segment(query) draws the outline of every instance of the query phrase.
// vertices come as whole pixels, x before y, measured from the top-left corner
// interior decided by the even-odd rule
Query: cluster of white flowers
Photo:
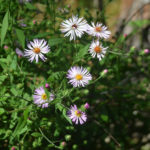
[[[76,40],[78,36],[80,39],[84,33],[86,33],[94,37],[96,37],[96,40],[93,39],[93,40],[89,48],[89,52],[93,58],[97,57],[100,61],[104,56],[106,52],[107,48],[108,47],[103,47],[102,43],[100,41],[101,37],[102,38],[106,39],[110,37],[111,32],[107,30],[107,27],[102,25],[101,23],[96,23],[96,25],[92,22],[90,26],[84,18],[79,18],[76,16],[72,16],[72,18],[69,18],[69,19],[62,22],[61,25],[61,29],[60,29],[65,35],[63,36],[70,36],[70,41],[72,40]],[[88,84],[91,79],[92,81],[92,77],[88,70],[82,67],[79,67],[75,66],[70,68],[66,77],[70,79],[69,83],[71,83],[74,87],[78,87],[82,86],[83,87]]]
[[[69,19],[62,22],[61,27],[61,31],[66,34],[63,36],[70,36],[70,41],[72,40],[76,40],[77,37],[81,38],[84,33],[86,33],[94,37],[96,37],[96,40],[93,40],[90,46],[89,51],[93,58],[96,57],[100,60],[103,58],[106,52],[107,46],[105,49],[102,45],[100,41],[100,39],[108,39],[110,36],[111,32],[107,30],[107,27],[102,25],[101,23],[96,23],[96,26],[93,21],[91,24],[93,25],[89,25],[86,20],[82,18],[78,18],[77,16],[71,16],[73,17]]]
[[[71,16],[73,17],[69,19],[62,22],[61,25],[61,29],[60,29],[65,35],[63,36],[70,36],[70,41],[72,40],[76,40],[78,36],[80,39],[84,33],[87,33],[92,36],[96,37],[96,39],[93,39],[89,48],[89,52],[93,58],[97,57],[100,61],[104,56],[106,52],[107,48],[108,47],[103,47],[102,42],[101,44],[100,39],[108,39],[110,36],[111,32],[107,30],[107,27],[102,25],[101,23],[96,23],[96,25],[92,22],[90,26],[84,18],[79,18],[76,16]],[[40,40],[38,39],[34,39],[34,40],[29,42],[27,46],[29,48],[25,50],[24,56],[29,58],[30,63],[31,61],[32,63],[35,58],[37,64],[39,57],[44,61],[46,60],[46,59],[43,54],[45,54],[49,52],[50,50],[50,48],[47,43],[44,39]]]
[[[68,20],[66,20],[61,23],[61,29],[60,29],[65,35],[63,36],[70,36],[70,41],[72,40],[76,40],[78,36],[80,39],[84,33],[86,33],[94,37],[96,37],[96,41],[94,38],[89,48],[89,52],[93,58],[97,57],[100,61],[103,58],[106,52],[107,48],[103,47],[101,42],[100,41],[101,38],[107,39],[110,35],[110,31],[108,31],[106,26],[103,26],[100,22],[95,25],[92,21],[92,25],[89,25],[85,19],[83,18],[79,18],[76,16],[71,16],[73,17]],[[24,53],[22,52],[18,49],[16,49],[16,53],[20,56],[27,57],[30,62],[36,61],[36,63],[38,63],[40,57],[45,62],[47,58],[43,55],[45,54],[49,52],[50,52],[50,48],[46,41],[43,39],[33,39],[35,40],[29,42],[27,45],[28,49],[25,49]],[[73,87],[84,87],[88,84],[91,79],[92,81],[92,76],[86,68],[81,67],[77,66],[73,66],[68,70],[67,77],[69,79],[69,83],[73,85]],[[43,87],[42,87],[35,89],[35,94],[33,95],[34,101],[34,103],[38,105],[40,107],[45,108],[49,106],[49,102],[53,100],[54,99],[54,95],[52,94],[48,97]],[[70,112],[68,116],[69,116],[71,120],[77,124],[79,123],[82,124],[86,122],[87,118],[86,114],[78,109],[76,105],[72,106],[69,112]]]

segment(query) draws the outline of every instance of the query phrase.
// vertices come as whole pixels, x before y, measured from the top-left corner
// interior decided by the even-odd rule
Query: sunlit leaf
[[[8,10],[5,15],[3,19],[1,31],[1,45],[2,47],[6,34],[8,29],[9,15],[9,10]]]

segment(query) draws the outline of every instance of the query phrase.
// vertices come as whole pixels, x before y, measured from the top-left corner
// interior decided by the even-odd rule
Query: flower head
[[[68,20],[63,21],[61,24],[61,31],[66,34],[63,36],[67,37],[65,36],[70,36],[70,41],[73,40],[77,39],[76,38],[76,36],[80,38],[81,38],[81,37],[84,33],[85,31],[86,33],[87,27],[87,21],[82,18],[78,18],[77,16],[71,16],[73,17]]]
[[[20,57],[24,57],[24,53],[18,48],[15,49],[17,50],[15,50],[17,55]]]
[[[92,81],[92,77],[91,75],[88,71],[88,70],[82,67],[74,66],[75,67],[71,67],[68,71],[67,78],[70,79],[69,83],[71,83],[74,87],[78,87],[82,86],[83,87],[88,84],[91,79]]]
[[[93,41],[90,46],[89,51],[94,59],[96,56],[99,60],[100,61],[104,56],[106,52],[106,49],[108,48],[104,48],[102,45],[102,43],[101,45],[99,41],[93,42],[95,41]]]
[[[103,38],[108,39],[110,36],[111,32],[107,30],[107,27],[102,25],[101,23],[97,23],[96,26],[92,21],[92,26],[89,25],[87,31],[87,33],[93,36],[96,36],[98,38]]]
[[[50,97],[49,99],[43,87],[39,87],[41,88],[37,88],[35,91],[34,96],[33,94],[34,102],[34,103],[38,105],[40,107],[45,108],[49,106],[49,102],[53,100],[54,98],[54,94],[52,94],[51,92]]]
[[[75,124],[79,124],[78,123],[82,124],[86,122],[87,118],[86,114],[84,114],[86,113],[79,110],[78,109],[76,105],[73,106],[72,105],[68,113],[68,117],[73,121],[71,122],[75,122]]]
[[[31,40],[27,46],[28,48],[29,49],[25,49],[25,54],[24,56],[29,58],[29,61],[32,62],[33,62],[34,58],[35,59],[37,64],[39,57],[44,61],[46,61],[47,57],[46,59],[43,54],[45,54],[49,52],[50,51],[50,47],[48,46],[46,41],[44,39],[40,40],[38,39],[34,39],[33,42]]]
[[[85,103],[84,107],[85,109],[89,109],[90,107],[91,106],[87,103]]]

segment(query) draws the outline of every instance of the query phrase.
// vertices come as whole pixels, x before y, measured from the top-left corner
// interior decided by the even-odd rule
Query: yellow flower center
[[[40,54],[40,48],[35,48],[33,49],[34,53],[38,54],[39,52]]]
[[[78,109],[77,111],[76,109],[75,114],[77,117],[81,117],[81,113]]]
[[[71,26],[74,28],[77,28],[77,25],[75,24]]]
[[[102,28],[100,27],[96,27],[95,30],[97,32],[101,32],[102,30]]]
[[[78,74],[75,76],[76,80],[82,80],[83,78],[84,77],[80,74]]]
[[[96,46],[94,49],[94,50],[96,53],[100,53],[101,51],[101,47],[100,46]]]
[[[47,96],[44,92],[41,96],[42,100],[46,100],[47,98]]]

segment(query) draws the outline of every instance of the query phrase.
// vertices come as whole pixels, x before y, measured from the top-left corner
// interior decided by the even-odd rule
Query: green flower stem
[[[62,149],[62,148],[56,145],[50,140],[48,139],[42,131],[40,127],[39,130],[43,137],[44,138],[57,149]]]
[[[128,54],[124,54],[112,51],[108,50],[108,52],[113,54],[120,55],[128,56]]]
[[[99,76],[99,77],[89,84],[89,85],[93,84],[98,81],[98,80],[102,78],[102,75]]]

